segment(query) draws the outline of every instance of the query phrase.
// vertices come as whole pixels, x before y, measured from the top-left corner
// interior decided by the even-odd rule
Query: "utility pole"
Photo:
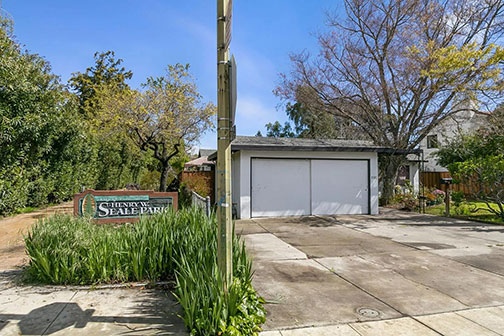
[[[217,211],[218,237],[218,265],[224,280],[224,289],[227,294],[227,287],[232,283],[232,230],[232,209],[231,186],[231,147],[233,123],[231,112],[231,107],[229,75],[229,47],[231,36],[232,0],[217,0],[217,70],[218,74],[217,121]]]

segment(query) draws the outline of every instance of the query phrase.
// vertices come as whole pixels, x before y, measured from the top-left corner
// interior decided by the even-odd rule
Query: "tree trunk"
[[[162,162],[162,167],[161,171],[160,184],[159,191],[161,192],[165,192],[167,188],[167,183],[170,167],[168,162]]]
[[[394,195],[395,191],[395,187],[398,175],[399,169],[406,161],[404,156],[398,155],[382,155],[381,158],[379,167],[382,184],[383,185],[381,199],[381,205],[386,205],[390,204]]]

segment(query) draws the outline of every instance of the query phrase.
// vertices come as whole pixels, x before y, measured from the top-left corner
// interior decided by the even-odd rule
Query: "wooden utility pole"
[[[218,265],[224,279],[225,292],[232,281],[232,211],[231,186],[231,146],[233,121],[231,119],[229,74],[229,45],[231,37],[232,0],[217,0],[217,56],[218,90],[217,105],[218,109],[217,116],[217,215],[218,233]]]

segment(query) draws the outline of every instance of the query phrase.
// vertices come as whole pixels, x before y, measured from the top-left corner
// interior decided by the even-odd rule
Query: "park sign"
[[[178,194],[175,192],[158,192],[142,190],[127,190],[97,191],[89,189],[82,193],[74,195],[74,215],[79,216],[88,216],[93,218],[96,223],[119,223],[134,222],[138,220],[140,216],[146,215],[150,215],[166,211],[171,208],[177,211],[178,203]]]

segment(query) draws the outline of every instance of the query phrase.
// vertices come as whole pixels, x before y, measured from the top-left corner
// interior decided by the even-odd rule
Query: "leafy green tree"
[[[198,91],[193,79],[189,73],[189,65],[169,65],[165,76],[155,77],[149,77],[143,87],[144,91],[118,89],[114,87],[104,87],[99,95],[100,99],[98,104],[101,109],[99,114],[100,122],[114,130],[119,130],[126,133],[139,149],[150,154],[159,162],[160,172],[160,191],[166,191],[169,177],[174,175],[173,160],[183,152],[185,146],[189,146],[195,143],[203,133],[213,125],[213,117],[217,108],[211,103],[203,103],[201,95]]]
[[[97,52],[94,54],[95,64],[87,68],[84,73],[77,72],[73,74],[69,80],[69,84],[76,93],[79,98],[80,104],[80,111],[84,114],[90,114],[89,117],[92,117],[94,112],[97,110],[96,103],[96,93],[99,88],[105,85],[111,85],[119,89],[128,89],[129,87],[126,81],[132,78],[133,72],[122,66],[123,59],[116,59],[114,50],[105,52]]]
[[[281,75],[279,87],[274,92],[285,101],[300,103],[311,111],[324,111],[349,121],[377,145],[404,150],[414,149],[430,131],[444,119],[466,107],[459,104],[465,97],[490,104],[501,101],[504,84],[502,73],[504,50],[499,44],[504,28],[504,0],[475,1],[466,0],[345,0],[346,18],[328,15],[329,32],[319,35],[320,51],[314,59],[305,52],[292,55],[292,72]],[[398,170],[405,160],[403,156],[393,155],[382,158],[381,177],[383,184],[383,198],[387,203],[392,197]]]
[[[75,98],[60,83],[57,76],[52,74],[49,63],[39,56],[23,51],[21,46],[13,39],[12,28],[8,21],[0,21],[0,197],[0,214],[7,213],[26,205],[35,206],[66,199],[79,189],[81,184],[86,184],[93,180],[93,167],[95,152],[87,150],[89,144],[85,126],[79,120]]]
[[[127,80],[131,79],[133,75],[132,71],[126,69],[122,64],[123,60],[116,58],[114,51],[108,51],[94,54],[95,64],[82,73],[78,72],[73,74],[69,81],[70,86],[76,94],[79,100],[79,110],[86,120],[90,128],[90,132],[97,148],[98,157],[97,162],[97,178],[95,188],[100,189],[113,189],[122,188],[129,182],[139,182],[144,168],[147,164],[147,156],[138,149],[126,133],[111,129],[105,125],[100,123],[97,115],[101,109],[99,103],[101,99],[100,94],[108,87],[113,88],[113,92],[118,92],[130,90]]]
[[[475,135],[460,135],[439,150],[437,154],[439,164],[447,167],[454,178],[460,182],[470,186],[474,186],[471,191],[472,198],[485,203],[487,207],[481,208],[503,218],[504,220],[504,110],[501,106],[492,114],[490,125],[480,130]],[[472,210],[475,211],[480,210],[477,208]]]
[[[266,136],[269,137],[295,137],[296,135],[293,131],[291,126],[289,122],[284,122],[286,123],[282,126],[279,121],[275,121],[274,123],[269,123],[265,125],[265,126],[267,130]]]
[[[350,121],[345,119],[323,111],[312,111],[306,108],[300,103],[292,103],[288,102],[286,105],[286,114],[294,126],[289,122],[285,122],[283,126],[277,121],[265,125],[267,132],[266,136],[273,137],[295,137],[321,139],[366,139],[365,135]],[[257,132],[257,136],[262,136],[261,132]]]
[[[292,120],[295,126],[295,130],[298,137],[307,138],[336,138],[335,129],[334,116],[327,114],[321,114],[323,113],[316,114],[312,113],[301,104],[302,103],[287,103],[286,108],[286,113],[290,120]]]

